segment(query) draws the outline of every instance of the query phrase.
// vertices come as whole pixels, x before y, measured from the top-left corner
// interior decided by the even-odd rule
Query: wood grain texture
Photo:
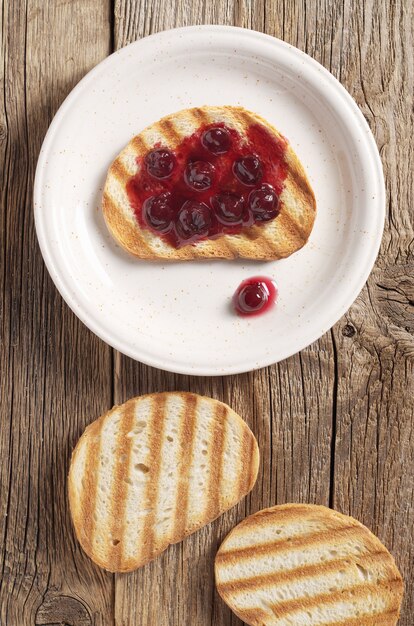
[[[385,232],[379,257],[365,289],[346,316],[346,326],[355,330],[344,334],[339,325],[333,330],[337,351],[337,420],[333,474],[333,505],[345,512],[349,512],[366,524],[380,537],[395,556],[406,582],[405,602],[400,623],[408,626],[414,622],[414,551],[412,542],[414,525],[414,371],[414,346],[412,325],[414,320],[414,262],[412,257],[414,237],[412,172],[414,151],[412,143],[414,76],[413,33],[414,15],[412,2],[366,2],[360,15],[345,6],[344,22],[349,27],[343,30],[341,78],[361,108],[375,135],[382,158],[387,189],[387,216]]]
[[[408,0],[312,0],[220,0],[211,4],[202,0],[136,0],[52,2],[2,0],[2,102],[0,112],[0,261],[0,372],[0,626],[52,625],[183,626],[234,626],[241,625],[215,593],[212,564],[217,547],[228,531],[247,514],[273,504],[294,501],[329,504],[367,524],[394,554],[407,584],[401,626],[412,626],[414,619],[414,565],[412,539],[414,524],[414,395],[413,372],[414,341],[413,182],[413,94],[414,90],[413,3]],[[319,341],[285,362],[253,373],[223,378],[198,378],[171,374],[144,366],[110,350],[77,320],[60,298],[43,265],[35,238],[31,204],[34,169],[41,142],[54,112],[75,83],[113,47],[118,48],[145,35],[171,27],[204,23],[234,24],[270,33],[306,51],[328,68],[354,96],[374,132],[382,157],[387,185],[387,222],[379,259],[365,289],[345,317]],[[257,485],[245,501],[138,572],[114,577],[97,569],[81,551],[74,537],[68,514],[65,481],[71,449],[87,423],[116,403],[138,394],[162,390],[191,390],[225,401],[244,417],[258,438],[262,459]]]
[[[42,140],[55,111],[69,91],[84,74],[110,51],[109,4],[90,1],[73,3],[14,2],[3,1],[2,48],[4,63],[2,110],[0,118],[2,162],[0,240],[1,259],[0,436],[0,485],[0,622],[1,626],[72,624],[78,626],[107,625],[113,622],[113,578],[94,566],[82,552],[73,535],[66,499],[66,478],[71,449],[90,418],[106,409],[111,402],[111,351],[78,321],[61,299],[44,266],[35,236],[32,203],[32,187],[35,167]],[[94,43],[85,47],[84,40]]]

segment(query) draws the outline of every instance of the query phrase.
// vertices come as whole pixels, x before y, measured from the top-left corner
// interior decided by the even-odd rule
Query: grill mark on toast
[[[310,208],[310,210],[314,210],[315,199],[308,182],[302,172],[299,172],[299,170],[296,170],[296,175],[294,181],[295,187],[298,192],[303,198],[306,203]]]
[[[239,235],[239,237],[242,236],[249,241],[251,241],[259,244],[262,250],[270,254],[272,259],[276,250],[277,253],[278,246],[273,244],[273,243],[270,239],[266,237],[264,229],[265,228],[255,225],[248,228]]]
[[[136,224],[133,226],[125,220],[120,221],[117,215],[117,205],[108,192],[104,192],[103,201],[103,208],[105,219],[109,229],[115,233],[116,241],[122,241],[124,247],[134,254],[137,247],[137,241],[143,254],[141,258],[151,258],[153,255],[153,251],[151,246],[147,244],[142,235],[140,230]],[[132,212],[134,210],[130,207]]]
[[[222,236],[221,236],[214,240],[215,253],[218,258],[234,257],[234,252],[232,252],[227,240]]]
[[[225,238],[223,236],[223,241],[225,242],[226,246],[226,252],[229,252],[230,254],[226,254],[226,258],[236,258],[241,255],[240,254],[240,250],[239,246],[237,242],[233,240],[231,235],[229,235],[229,236]]]
[[[250,487],[251,481],[252,463],[254,448],[254,442],[253,438],[249,436],[247,432],[243,433],[242,447],[242,451],[240,457],[241,465],[239,481],[239,494],[244,494],[248,492]]]
[[[181,462],[178,471],[178,484],[175,517],[175,524],[173,534],[173,543],[184,538],[187,518],[189,494],[189,476],[191,465],[191,461],[195,437],[197,398],[194,394],[183,394],[183,403],[181,419],[180,447],[181,457]]]
[[[238,235],[239,237],[242,235],[247,239],[251,241],[255,241],[256,240],[260,237],[261,233],[259,231],[257,226],[250,226],[243,231]]]
[[[241,109],[236,116],[239,121],[243,126],[245,131],[246,132],[249,127],[253,124],[257,123],[257,121],[253,119],[251,115],[246,110],[242,109]]]
[[[157,126],[157,130],[166,138],[166,142],[169,146],[172,145],[177,145],[182,141],[182,136],[180,132],[176,128],[172,120],[168,118],[163,119]]]
[[[353,556],[347,556],[342,558],[329,561],[319,562],[312,565],[301,566],[287,570],[279,571],[269,574],[260,574],[246,578],[235,579],[218,584],[221,593],[226,594],[238,593],[244,591],[251,591],[265,587],[285,582],[293,582],[305,578],[311,578],[315,576],[336,572],[356,564]],[[364,559],[364,563],[369,561],[374,562],[383,560],[384,555],[388,556],[387,552],[383,551],[369,552],[358,555],[358,559]]]
[[[248,490],[250,491],[254,486],[257,478],[257,474],[260,461],[260,453],[258,449],[258,445],[256,440],[254,436],[252,439],[251,455],[249,463],[250,463],[249,467],[250,469],[249,473],[249,477]]]
[[[115,454],[116,460],[114,470],[114,479],[110,499],[112,502],[110,517],[111,521],[110,535],[112,542],[109,548],[107,561],[109,570],[119,569],[122,565],[123,547],[123,542],[125,530],[125,511],[128,487],[126,480],[129,475],[129,468],[132,443],[132,437],[126,437],[133,427],[135,412],[135,400],[127,403],[124,408],[124,412],[120,419],[117,437],[117,446]]]
[[[207,504],[206,509],[210,518],[213,519],[218,515],[221,509],[220,492],[222,477],[226,431],[226,423],[228,412],[227,407],[222,404],[217,404],[215,414],[214,427],[212,432],[210,445],[214,450],[214,457],[211,463],[211,469],[208,492]]]
[[[251,241],[255,241],[260,240],[260,244],[264,241],[266,246],[268,243],[268,239],[264,235],[264,228],[256,224],[248,227],[239,234],[238,237],[242,236]],[[267,246],[268,248],[271,246]]]
[[[314,211],[316,203],[314,194],[303,168],[292,153],[292,148],[289,147],[289,152],[288,165],[290,173],[289,177],[292,185],[305,202],[309,207],[309,209]]]
[[[308,237],[307,230],[302,227],[293,217],[287,210],[284,203],[282,201],[279,217],[279,221],[281,216],[284,222],[285,230],[287,230],[291,236],[295,239],[300,243],[306,242]],[[280,226],[280,220],[279,223]]]
[[[236,236],[222,234],[208,242],[214,246],[214,253],[209,253],[207,258],[220,258],[233,259],[239,256],[239,247],[237,241],[232,242],[231,238]],[[206,255],[202,251],[199,245],[196,242],[193,247],[194,258],[201,258]],[[209,240],[205,240],[201,243],[205,243]]]
[[[380,589],[389,589],[400,584],[400,579],[381,581],[375,584],[362,583],[339,591],[320,594],[313,596],[302,596],[298,599],[275,603],[276,604],[269,604],[277,619],[304,609],[310,609],[319,605],[331,605],[340,602],[353,601],[364,597],[369,598],[371,594],[374,595],[379,594]],[[389,604],[385,609],[389,611]]]
[[[328,519],[322,507],[320,510],[316,507],[309,516],[309,505],[303,504],[288,505],[285,509],[281,504],[277,511],[272,508],[268,509],[264,509],[256,513],[252,516],[244,520],[236,527],[238,530],[242,529],[246,530],[258,526],[262,527],[271,526],[279,522],[284,522],[287,527],[290,521],[296,521],[300,520],[321,522],[323,525],[323,530],[330,530],[337,527],[342,528],[344,523],[333,512]],[[351,526],[352,524],[352,518],[347,518]],[[360,528],[359,524],[355,522],[354,526]],[[222,547],[225,548],[225,541]]]
[[[399,615],[398,609],[394,609],[384,611],[372,616],[363,616],[352,618],[352,617],[339,622],[324,622],[323,626],[391,626],[390,618],[396,617],[394,618],[397,619]],[[263,626],[268,622],[269,616],[267,612],[260,608],[242,609],[237,609],[236,607],[232,607],[232,609],[237,616],[244,622],[253,624]]]
[[[257,226],[250,226],[238,236],[240,238],[245,241],[249,242],[250,241],[260,246],[261,252],[261,258],[272,259],[276,258],[274,253],[278,254],[279,246],[266,236],[263,227]],[[240,255],[243,259],[245,255],[243,252],[239,248]],[[254,256],[249,258],[255,258]]]
[[[195,119],[197,123],[201,125],[208,124],[210,118],[202,108],[193,108],[188,110],[188,113]]]
[[[255,626],[265,626],[269,616],[267,612],[262,609],[258,608],[246,609],[240,609],[238,610],[234,607],[232,607],[233,612],[245,623],[252,624]]]
[[[227,551],[218,553],[217,557],[219,564],[236,559],[246,559],[268,553],[275,554],[279,552],[291,551],[296,548],[299,549],[309,545],[321,544],[325,542],[329,544],[334,536],[335,538],[351,536],[355,539],[355,535],[359,535],[366,542],[369,538],[368,533],[362,533],[358,526],[351,525],[329,530],[300,535],[290,540],[282,540],[265,543]]]
[[[285,509],[281,508],[276,512],[272,509],[265,509],[254,514],[254,520],[251,518],[246,518],[246,520],[240,523],[237,528],[251,526],[252,524],[257,525],[257,522],[269,519],[272,526],[275,522],[282,521],[288,522],[290,521],[300,519],[313,519],[326,521],[326,514],[322,511],[317,511],[319,510],[312,511],[312,518],[309,517],[309,506],[307,505],[296,504]]]
[[[87,553],[94,554],[93,545],[95,526],[94,513],[95,515],[97,497],[98,465],[100,457],[101,441],[101,433],[104,422],[104,418],[90,425],[88,432],[89,441],[86,442],[87,451],[86,456],[84,474],[83,478],[85,482],[82,492],[82,497],[80,509],[83,520],[79,535],[82,539],[82,545]]]
[[[141,135],[137,135],[131,140],[130,144],[133,148],[136,153],[136,156],[143,156],[143,155],[148,149],[146,142],[144,140]]]
[[[264,246],[271,254],[273,258],[275,254],[279,254],[279,245],[273,241],[271,237],[268,237],[265,230],[264,230],[261,238],[260,239],[260,243],[262,247]]]
[[[260,124],[266,128],[270,127],[268,123],[263,119],[258,117],[250,112],[246,110],[241,107],[229,107],[232,118],[232,126],[241,133],[242,137],[242,144],[244,144],[248,141],[247,134],[249,127],[256,124]],[[277,135],[273,130],[272,132]]]
[[[371,616],[364,616],[353,618],[349,618],[343,621],[333,623],[324,625],[325,626],[391,626],[390,618],[395,620],[393,623],[395,624],[399,616],[399,612],[398,608],[392,608],[394,609],[384,611],[379,614]]]
[[[250,532],[252,526],[256,527],[265,528],[269,526],[273,526],[279,522],[284,522],[287,527],[289,522],[301,519],[317,521],[321,521],[324,525],[323,530],[330,530],[332,527],[332,521],[335,520],[335,526],[343,527],[343,525],[338,523],[337,517],[332,517],[327,520],[323,512],[317,509],[312,512],[312,518],[309,517],[309,506],[298,504],[285,509],[281,507],[276,513],[273,508],[260,510],[252,516],[247,518],[241,522],[237,527],[236,535],[233,535],[233,531],[229,534],[228,538],[235,536],[243,529],[243,535]],[[223,543],[220,549],[220,553],[225,553],[230,550],[226,548],[227,538]]]
[[[140,542],[141,546],[141,560],[145,562],[155,556],[157,548],[154,544],[156,517],[157,513],[156,509],[159,487],[159,479],[161,467],[162,444],[163,440],[165,421],[165,406],[168,394],[163,393],[152,396],[151,415],[149,419],[149,444],[150,466],[146,484],[144,506],[152,511],[145,516],[141,536],[144,540]]]
[[[131,177],[129,173],[126,170],[120,159],[116,159],[113,163],[109,171],[109,175],[113,176],[124,186],[127,184]]]

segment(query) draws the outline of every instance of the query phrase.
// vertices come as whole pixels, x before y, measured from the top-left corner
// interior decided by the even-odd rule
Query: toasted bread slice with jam
[[[216,556],[215,571],[218,592],[231,609],[247,624],[257,626],[390,626],[397,624],[403,593],[402,578],[391,555],[378,539],[364,526],[354,519],[322,506],[295,504],[287,504],[260,511],[246,519],[233,529],[223,542]]]
[[[110,232],[121,246],[134,255],[142,259],[185,260],[204,258],[233,259],[237,257],[261,260],[272,260],[286,257],[298,250],[306,243],[313,227],[316,213],[315,197],[302,165],[288,142],[278,131],[259,115],[239,107],[227,106],[214,107],[206,106],[181,111],[168,116],[153,124],[134,137],[116,158],[109,168],[103,192],[103,213]],[[216,124],[237,135],[241,150],[246,152],[251,129],[255,128],[268,138],[268,149],[263,152],[263,166],[268,174],[273,175],[283,167],[283,182],[278,192],[278,216],[267,221],[243,221],[243,225],[238,229],[229,225],[211,231],[209,235],[186,245],[173,245],[171,235],[161,234],[148,227],[143,218],[144,200],[132,202],[128,186],[135,177],[139,185],[148,187],[147,183],[139,183],[139,178],[145,167],[145,158],[153,148],[161,147],[173,152],[177,163],[181,163],[183,146],[202,128],[210,128]],[[224,156],[211,155],[217,178],[223,179]],[[226,164],[229,173],[222,185],[225,191],[231,190],[232,180],[232,168]],[[243,201],[251,207],[251,187],[246,187]],[[211,208],[212,198],[195,193],[196,199],[202,199]],[[159,180],[155,182],[159,194],[164,190],[165,180]],[[182,183],[183,175],[177,173],[177,183],[184,187]],[[271,151],[272,141],[277,148]],[[255,153],[255,144],[250,151]]]
[[[252,489],[257,475],[259,459],[258,447],[254,436],[244,421],[226,405],[218,401],[190,393],[176,393],[152,394],[135,398],[113,409],[89,425],[80,439],[73,453],[69,473],[68,488],[71,513],[77,537],[86,553],[99,565],[107,570],[125,572],[140,567],[158,555],[169,546],[213,520],[234,505]]]

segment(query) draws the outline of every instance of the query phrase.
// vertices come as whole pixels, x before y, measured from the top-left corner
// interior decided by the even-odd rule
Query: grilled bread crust
[[[216,556],[215,571],[218,593],[240,619],[252,626],[391,626],[397,624],[403,593],[403,582],[393,558],[377,537],[358,521],[322,506],[295,504],[288,504],[263,510],[247,518],[232,530],[223,542]]]
[[[288,256],[302,247],[307,241],[314,223],[316,212],[316,201],[311,187],[300,161],[288,143],[285,155],[288,172],[280,199],[281,209],[278,217],[264,224],[250,226],[237,235],[224,235],[214,240],[208,239],[177,249],[150,230],[141,228],[130,205],[126,189],[127,181],[138,172],[137,157],[143,157],[158,141],[162,145],[173,150],[181,142],[183,137],[191,135],[200,125],[221,122],[238,131],[242,138],[250,125],[258,123],[265,126],[275,137],[284,139],[277,130],[261,117],[240,107],[225,106],[219,107],[204,107],[187,109],[165,117],[148,127],[130,141],[126,147],[115,159],[108,171],[103,194],[103,212],[108,228],[116,240],[129,252],[142,259],[185,260],[208,258],[234,259],[238,257],[260,260],[274,260]]]
[[[177,392],[152,394],[135,398],[111,410],[88,426],[77,444],[72,456],[68,480],[69,503],[76,535],[83,549],[93,561],[109,571],[126,572],[141,566],[154,558],[167,548],[214,519],[234,505],[252,489],[257,476],[259,457],[257,441],[245,422],[231,409],[221,402],[194,394]]]

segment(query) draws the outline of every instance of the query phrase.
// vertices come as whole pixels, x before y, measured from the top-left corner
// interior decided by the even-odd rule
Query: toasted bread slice
[[[89,425],[80,439],[73,453],[69,472],[68,487],[70,507],[76,534],[83,549],[99,566],[111,571],[126,572],[142,566],[167,548],[214,519],[234,505],[252,489],[257,475],[259,459],[258,447],[254,436],[244,421],[226,405],[218,401],[190,393],[177,393],[152,394],[135,398],[113,409]]]
[[[246,623],[253,626],[389,626],[397,624],[403,593],[402,578],[391,555],[377,538],[364,526],[354,519],[322,506],[295,504],[287,504],[260,511],[246,519],[231,531],[222,544],[216,556],[215,571],[218,592],[231,609]]]
[[[108,228],[119,244],[134,255],[142,259],[185,260],[204,258],[214,258],[233,259],[237,257],[261,260],[274,260],[288,256],[302,247],[307,241],[314,223],[316,211],[315,197],[302,165],[291,147],[275,128],[261,117],[240,107],[225,106],[217,107],[206,106],[181,111],[166,117],[148,127],[130,141],[123,151],[119,154],[109,168],[103,192],[103,211]],[[147,228],[141,227],[131,207],[126,188],[128,182],[137,172],[144,156],[157,144],[173,151],[185,137],[191,136],[201,125],[223,123],[229,128],[237,130],[243,138],[250,126],[256,124],[264,125],[270,134],[287,144],[284,159],[287,166],[287,174],[280,200],[281,209],[278,217],[268,222],[247,227],[239,234],[225,234],[217,238],[203,240],[178,248]]]

